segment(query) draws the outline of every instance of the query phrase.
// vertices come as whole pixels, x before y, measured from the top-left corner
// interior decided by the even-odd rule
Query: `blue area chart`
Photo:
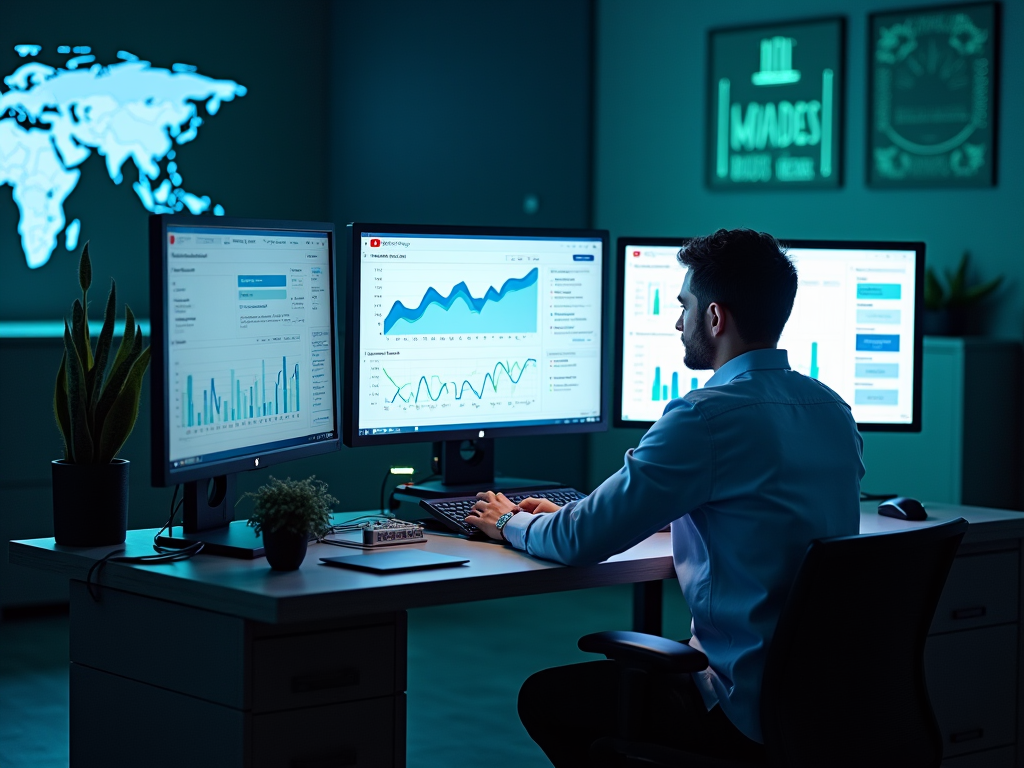
[[[487,333],[537,333],[538,291],[538,269],[534,268],[523,277],[507,279],[498,290],[490,286],[482,298],[474,297],[465,282],[459,282],[445,297],[433,287],[428,288],[416,308],[409,308],[399,301],[395,302],[384,320],[383,327],[385,335],[441,335]]]

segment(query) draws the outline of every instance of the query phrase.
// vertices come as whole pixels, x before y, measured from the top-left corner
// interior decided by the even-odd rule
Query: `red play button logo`
[[[634,250],[632,255],[634,256],[632,257],[639,257],[641,253],[639,250]]]
[[[175,236],[172,234],[169,239],[170,240],[170,244],[173,245],[175,242]]]
[[[377,238],[372,238],[370,241],[370,246],[374,248],[380,247],[381,244],[381,240]]]

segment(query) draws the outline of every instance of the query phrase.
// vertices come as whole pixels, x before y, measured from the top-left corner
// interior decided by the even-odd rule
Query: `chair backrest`
[[[927,693],[923,663],[924,647],[933,616],[954,557],[969,524],[959,519],[950,522],[907,531],[816,540],[811,544],[779,622],[766,661],[762,690],[761,714],[763,734],[770,763],[791,766],[862,766],[869,765],[938,766],[942,756],[942,740]]]

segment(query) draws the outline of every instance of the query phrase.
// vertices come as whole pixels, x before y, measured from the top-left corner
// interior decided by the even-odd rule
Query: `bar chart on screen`
[[[651,388],[651,402],[664,402],[675,399],[691,391],[700,389],[710,376],[708,372],[696,372],[686,369],[682,371],[674,370],[666,373],[663,379],[662,366],[655,366]]]
[[[223,425],[235,427],[299,418],[312,404],[306,402],[309,387],[305,379],[305,361],[298,357],[283,356],[279,358],[236,361],[226,364],[222,362],[194,365],[189,372],[176,371],[174,384],[178,405],[177,422],[183,429],[194,430]]]

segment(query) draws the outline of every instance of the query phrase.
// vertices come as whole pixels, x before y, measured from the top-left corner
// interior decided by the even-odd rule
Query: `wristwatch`
[[[503,528],[517,513],[522,511],[519,507],[515,507],[514,509],[502,515],[496,522],[496,528],[501,535],[503,539],[508,541],[503,532]]]

